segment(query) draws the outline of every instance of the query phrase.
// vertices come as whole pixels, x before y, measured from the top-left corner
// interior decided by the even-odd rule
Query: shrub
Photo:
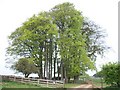
[[[118,63],[109,63],[105,65],[102,67],[102,74],[104,79],[107,84],[111,84],[112,86],[116,86],[120,87],[120,74],[119,76],[120,68],[120,64]]]

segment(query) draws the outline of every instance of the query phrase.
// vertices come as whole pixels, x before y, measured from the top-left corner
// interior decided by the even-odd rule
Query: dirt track
[[[69,90],[92,90],[92,85],[90,84],[85,84],[72,88],[66,89]]]

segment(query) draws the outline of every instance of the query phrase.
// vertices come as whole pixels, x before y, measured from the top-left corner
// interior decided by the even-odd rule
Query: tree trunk
[[[120,82],[117,82],[117,86],[120,87]]]
[[[74,76],[74,83],[77,83],[79,79],[79,76]]]
[[[61,80],[63,80],[63,63],[61,59]]]
[[[58,80],[62,79],[60,77],[60,67],[58,65]]]
[[[52,77],[52,56],[53,52],[52,43],[52,39],[50,39],[50,59],[49,66],[49,70],[50,74],[49,72],[50,76],[49,75],[51,81]]]
[[[50,78],[50,58],[49,60],[49,80]]]
[[[41,63],[40,70],[40,77],[42,80],[43,76],[43,72],[42,68],[43,70],[42,65],[42,60],[39,62]]]
[[[46,60],[44,63],[44,71],[43,76],[44,74],[43,78],[45,78],[45,70]]]
[[[68,83],[70,83],[70,77],[68,77]]]
[[[41,80],[42,78],[42,69],[43,68],[39,67],[39,71],[38,75]]]
[[[45,54],[46,52],[45,56],[46,54],[45,58],[46,56],[45,65],[45,70],[46,74],[45,72],[46,76],[46,79],[48,79],[48,46],[46,42],[46,50]]]
[[[55,73],[56,69],[56,64],[55,66],[56,62],[56,59],[54,59],[54,81],[55,79],[55,74],[56,72]]]
[[[46,40],[45,42],[45,46],[44,44],[45,48],[44,47],[45,51],[44,52],[45,56],[44,54],[45,59],[44,66],[44,78],[45,80],[45,76],[46,72],[45,74],[46,69],[47,57],[47,52],[46,47],[47,49]]]
[[[55,78],[56,70],[56,66],[57,54],[57,46],[55,41],[55,52],[54,65],[54,81],[56,77]]]
[[[29,78],[27,77],[31,74],[25,74],[25,78]]]
[[[39,69],[39,78],[42,79],[43,77],[43,73],[42,60],[42,54],[43,48],[41,46],[41,50],[39,56],[40,56],[39,59],[40,63],[39,61],[40,64]]]
[[[67,71],[64,67],[64,73],[65,79],[65,83],[68,83],[67,72]]]

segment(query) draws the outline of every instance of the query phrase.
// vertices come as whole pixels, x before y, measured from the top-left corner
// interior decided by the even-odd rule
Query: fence
[[[46,87],[59,88],[63,88],[64,86],[64,81],[52,80],[41,79],[27,78],[20,77],[11,75],[6,76],[8,75],[0,75],[1,78],[2,76],[2,80],[5,81],[12,81],[24,83],[32,84],[41,85],[42,87]]]

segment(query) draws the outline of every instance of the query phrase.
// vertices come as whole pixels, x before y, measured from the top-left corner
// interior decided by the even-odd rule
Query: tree
[[[85,73],[88,69],[95,69],[94,65],[95,61],[93,60],[93,56],[95,59],[96,55],[96,52],[102,53],[103,48],[101,49],[102,45],[101,47],[99,43],[96,44],[96,40],[100,39],[101,38],[97,31],[94,31],[98,28],[93,28],[94,24],[91,25],[88,21],[86,24],[86,21],[80,11],[76,10],[73,4],[68,2],[65,3],[57,5],[54,7],[48,12],[42,12],[37,15],[34,15],[22,24],[22,26],[18,28],[9,36],[10,44],[7,50],[8,55],[15,55],[19,57],[27,57],[34,58],[34,62],[36,67],[38,67],[39,71],[38,74],[40,78],[42,78],[46,76],[48,79],[52,79],[52,73],[54,73],[54,79],[55,77],[55,73],[58,72],[58,78],[61,73],[61,79],[65,78],[67,79],[74,78],[76,81],[77,79],[81,73]],[[99,36],[98,38],[97,35]]]
[[[10,67],[18,72],[20,72],[24,74],[26,78],[32,73],[37,73],[38,71],[38,69],[35,65],[32,58],[20,58],[17,62],[13,63],[15,64],[11,66],[13,67]]]
[[[52,21],[50,17],[45,13],[47,12],[42,12],[44,13],[41,13],[37,16],[33,15],[33,17],[29,18],[30,19],[25,22],[24,22],[22,26],[16,29],[17,30],[13,32],[9,37],[9,38],[11,41],[10,45],[7,50],[7,53],[10,55],[17,55],[19,57],[28,57],[35,58],[34,63],[35,61],[35,65],[39,68],[39,72],[38,74],[41,79],[43,76],[43,63],[41,62],[45,61],[46,53],[45,55],[46,51],[45,53],[45,48],[47,48],[47,58],[46,62],[48,63],[48,61],[49,61],[49,66],[51,60],[50,60],[48,60],[48,58],[50,59],[50,56],[52,60],[52,55],[53,54],[48,54],[48,52],[49,52],[53,53],[52,48],[51,42],[54,36],[55,38],[57,33],[57,30],[56,25],[52,23]],[[46,47],[45,44],[45,43],[47,43]],[[54,44],[54,41],[53,42]]]
[[[61,58],[61,72],[62,78],[60,79],[66,78],[66,79],[70,77],[75,77],[73,78],[79,77],[81,71],[84,72],[89,69],[93,69],[93,62],[91,62],[87,55],[87,53],[85,47],[86,45],[82,34],[81,29],[83,22],[83,17],[81,13],[75,9],[73,4],[67,2],[67,3],[60,4],[55,6],[55,7],[51,9],[50,15],[51,15],[54,21],[58,28],[58,33],[59,37],[58,38],[58,46]],[[91,65],[86,65],[89,63]]]
[[[88,56],[91,60],[96,61],[97,55],[103,56],[105,51],[106,51],[111,48],[107,46],[106,47],[104,40],[105,36],[106,38],[106,34],[102,29],[102,27],[101,27],[94,22],[89,20],[89,19],[85,17],[83,22],[82,33],[84,35],[86,40],[85,41],[87,50]]]
[[[102,75],[104,79],[107,84],[115,85],[119,87],[120,87],[120,74],[119,76],[120,68],[120,64],[118,63],[109,63],[105,65],[103,65],[102,70]]]

